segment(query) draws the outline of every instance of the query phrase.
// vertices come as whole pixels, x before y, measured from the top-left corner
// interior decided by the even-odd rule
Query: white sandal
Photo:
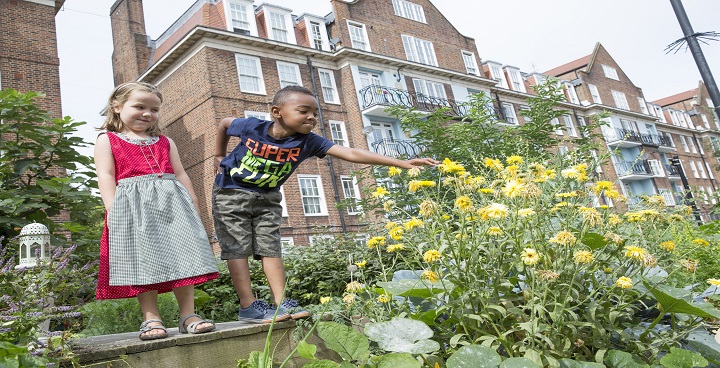
[[[140,327],[140,333],[139,338],[144,341],[151,340],[160,339],[168,337],[168,333],[166,329],[161,320],[157,319],[151,319],[143,321]],[[146,333],[156,329],[164,331],[164,333],[160,334],[146,334]],[[160,323],[160,325],[154,325],[150,326],[149,323]]]
[[[185,334],[183,333],[197,334],[209,332],[215,329],[216,327],[213,321],[208,319],[203,319],[200,315],[196,314],[191,314],[186,316],[179,319],[178,325],[178,329],[180,333]],[[190,317],[197,317],[202,319],[199,321],[193,322],[186,327],[185,323]],[[198,324],[199,325],[205,323],[212,325],[202,328],[198,328]]]

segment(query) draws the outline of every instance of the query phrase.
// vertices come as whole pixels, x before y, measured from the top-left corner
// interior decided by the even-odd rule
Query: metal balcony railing
[[[631,162],[627,161],[621,162],[616,162],[615,164],[618,175],[620,177],[631,175],[646,175],[650,176],[655,174],[647,160],[640,160]]]
[[[668,176],[679,176],[679,170],[673,165],[665,164],[665,166],[667,173]]]
[[[467,107],[456,101],[448,99],[435,97],[398,89],[377,85],[370,85],[363,88],[359,91],[361,99],[361,108],[364,109],[377,105],[384,106],[397,106],[409,108],[413,108],[423,111],[431,112],[441,107],[445,107],[449,108],[455,116],[465,116],[468,111]]]
[[[605,132],[605,137],[607,142],[610,143],[620,141],[630,141],[639,143],[643,143],[643,139],[639,133],[633,130],[624,129],[620,128],[616,128],[613,130]]]
[[[658,135],[660,136],[656,136],[659,142],[660,147],[661,146],[670,147],[674,147],[674,146],[671,139],[666,136]]]
[[[423,149],[422,147],[415,142],[411,140],[382,139],[371,143],[371,147],[373,151],[379,154],[395,158],[405,157],[406,159],[419,157]]]

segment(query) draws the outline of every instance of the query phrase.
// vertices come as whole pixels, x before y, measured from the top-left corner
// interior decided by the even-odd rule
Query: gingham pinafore
[[[146,291],[156,290],[161,293],[177,287],[197,284],[216,278],[218,270],[214,256],[201,220],[186,189],[175,177],[170,160],[170,142],[164,135],[146,140],[131,140],[122,135],[110,132],[108,136],[115,161],[117,185],[113,204],[106,216],[105,228],[101,242],[100,270],[96,295],[97,299],[128,298]]]

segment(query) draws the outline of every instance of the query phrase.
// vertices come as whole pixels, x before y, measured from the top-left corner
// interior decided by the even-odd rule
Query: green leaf
[[[377,368],[419,368],[422,366],[420,362],[414,358],[411,354],[407,353],[391,353],[382,356],[377,363]]]
[[[649,367],[649,365],[645,364],[640,358],[629,353],[623,351],[613,350],[609,350],[605,355],[604,359],[604,363],[610,368],[640,368]]]
[[[454,289],[454,285],[450,282],[445,280],[441,280],[435,283],[431,283],[420,279],[415,280],[407,279],[388,282],[378,282],[377,285],[393,295],[402,296],[418,297],[423,298],[428,298],[434,295],[445,292],[450,292]]]
[[[687,346],[700,353],[704,357],[716,361],[720,361],[720,345],[710,333],[703,329],[698,329],[691,332],[686,339]]]
[[[340,366],[338,363],[328,360],[317,360],[305,364],[304,363],[303,368],[336,368]]]
[[[604,368],[605,365],[598,363],[592,362],[576,361],[568,358],[564,358],[559,360],[560,368]]]
[[[338,353],[344,360],[352,361],[365,362],[369,357],[369,342],[367,338],[352,328],[335,322],[320,322],[317,329],[320,337],[328,348]]]
[[[313,360],[317,359],[315,356],[317,350],[317,346],[316,345],[307,343],[305,340],[301,340],[298,344],[298,347],[297,352],[300,357]]]
[[[660,287],[651,287],[651,285],[644,280],[643,283],[653,295],[657,301],[661,304],[663,311],[667,313],[681,313],[693,315],[705,318],[720,318],[720,311],[717,310],[707,305],[700,306],[694,303],[690,303],[682,299],[677,298],[667,293],[660,290]]]
[[[492,348],[476,345],[468,345],[463,347],[462,347],[449,358],[448,359],[446,364],[447,368],[465,368],[469,367],[478,368],[494,368],[498,367],[502,360],[500,355]]]
[[[500,364],[499,368],[543,368],[540,366],[533,361],[527,358],[523,357],[512,357],[505,360]]]
[[[582,239],[582,243],[586,245],[593,250],[597,250],[606,246],[608,242],[602,235],[595,233],[591,233],[589,232],[584,235]]]
[[[682,368],[705,367],[709,364],[707,360],[697,353],[682,349],[672,347],[669,354],[665,355],[659,362],[664,366],[670,368]]]
[[[195,288],[194,291],[194,303],[197,309],[198,308],[202,308],[203,305],[212,298],[208,293],[204,291],[197,288]]]
[[[386,322],[372,323],[365,326],[364,332],[370,339],[377,342],[379,347],[387,351],[398,352],[402,352],[414,354],[430,353],[440,349],[440,345],[435,341],[429,339],[433,336],[433,332],[425,323],[407,318],[394,318],[390,321]]]

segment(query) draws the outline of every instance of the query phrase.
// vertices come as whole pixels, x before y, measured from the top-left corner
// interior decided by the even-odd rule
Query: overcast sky
[[[474,38],[481,60],[491,60],[518,67],[524,72],[543,72],[591,53],[596,42],[601,42],[636,86],[643,89],[646,100],[652,101],[695,88],[701,78],[690,51],[666,54],[665,47],[683,36],[669,0],[493,0],[433,0],[434,4],[462,34]],[[56,18],[59,54],[63,114],[89,124],[80,133],[87,141],[94,142],[96,134],[92,128],[101,126],[103,118],[99,114],[113,88],[111,57],[113,51],[109,12],[114,0],[67,0]],[[146,32],[156,40],[195,0],[144,0]],[[684,0],[683,4],[695,32],[720,31],[720,0]],[[308,13],[324,16],[332,10],[328,0],[265,0],[270,3],[293,9],[293,14]],[[702,50],[716,79],[720,84],[720,41],[710,41]],[[81,152],[91,156],[92,149]]]

